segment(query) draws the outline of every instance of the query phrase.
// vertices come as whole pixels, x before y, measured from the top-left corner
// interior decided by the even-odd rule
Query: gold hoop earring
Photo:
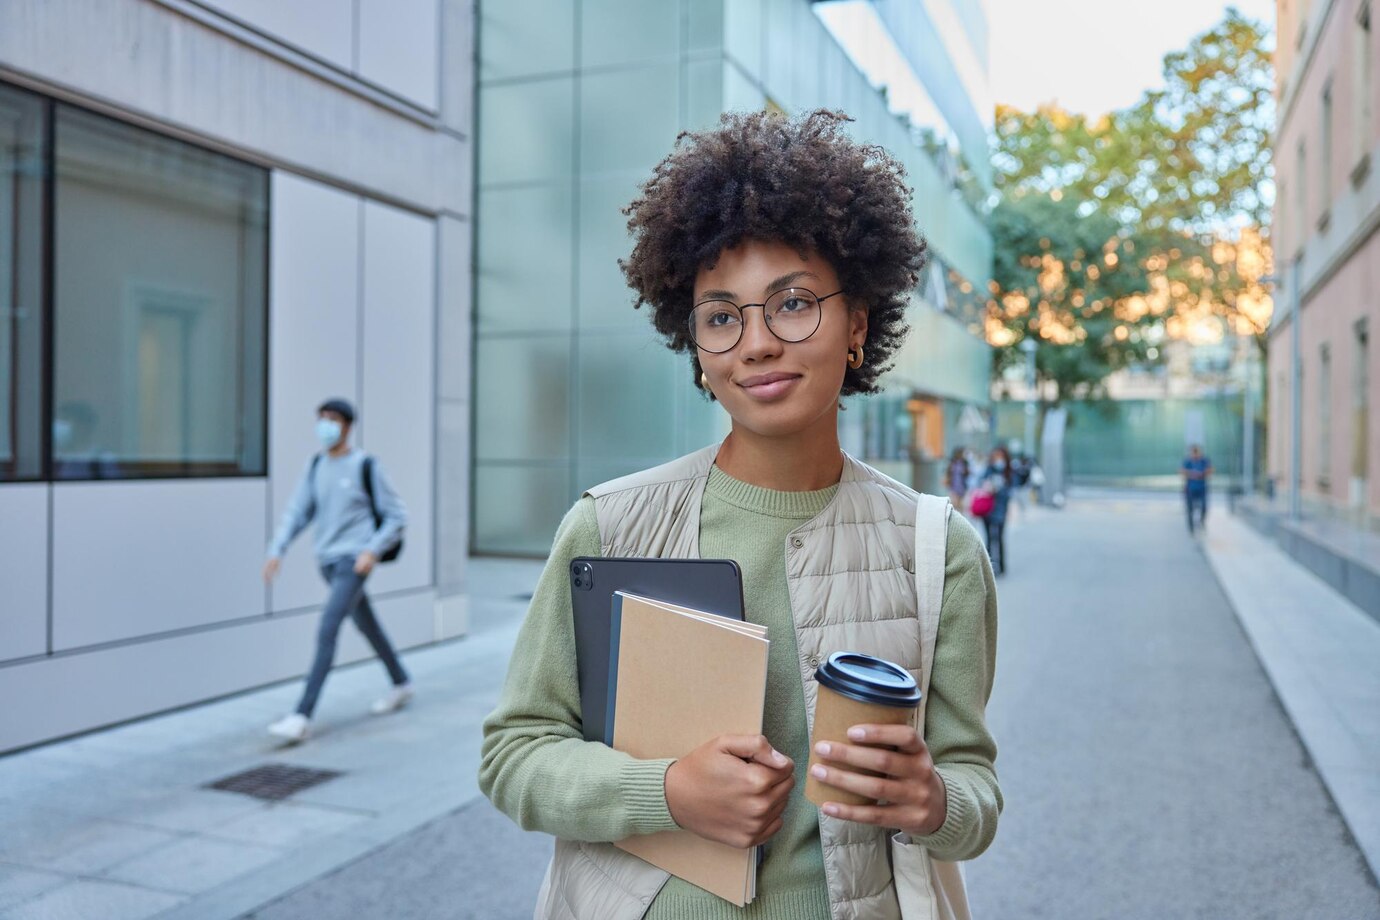
[[[861,345],[848,352],[848,366],[853,369],[859,369],[864,361],[864,353]]]
[[[700,378],[700,385],[703,390],[708,391],[710,389],[706,373],[702,371]]]

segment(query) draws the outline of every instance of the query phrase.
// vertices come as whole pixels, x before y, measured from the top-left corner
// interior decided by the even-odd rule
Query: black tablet
[[[621,591],[740,620],[745,619],[741,574],[737,563],[731,560],[578,557],[569,565],[583,731],[586,740],[608,743],[610,739],[604,738],[609,678],[611,614],[614,592]]]

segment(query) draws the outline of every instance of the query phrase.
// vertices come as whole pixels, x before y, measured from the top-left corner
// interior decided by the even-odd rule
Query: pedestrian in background
[[[992,450],[987,464],[980,474],[973,501],[972,514],[981,518],[984,524],[988,554],[996,575],[1004,575],[1006,556],[1004,545],[1004,529],[1011,496],[1014,486],[1014,477],[1009,452],[1003,447],[998,446]]]
[[[1011,467],[1013,487],[1012,496],[1022,515],[1026,512],[1028,506],[1030,474],[1033,463],[1032,458],[1021,450],[1018,442],[1013,442]]]
[[[969,472],[967,460],[964,455],[964,448],[956,447],[952,453],[945,472],[945,479],[944,483],[949,492],[950,500],[954,507],[962,510],[967,490],[967,484]]]
[[[1208,498],[1208,481],[1213,471],[1211,461],[1203,453],[1199,445],[1194,444],[1190,446],[1188,457],[1182,462],[1181,471],[1185,487],[1185,500],[1189,533],[1194,534],[1197,528],[1205,527]],[[1195,510],[1197,517],[1195,528]]]
[[[407,674],[375,616],[363,586],[377,563],[397,557],[406,521],[405,507],[375,459],[350,445],[349,436],[356,416],[353,407],[344,399],[331,399],[319,406],[315,432],[323,451],[313,456],[284,513],[277,532],[270,545],[263,573],[265,583],[277,576],[288,545],[308,523],[315,522],[315,550],[320,571],[330,590],[319,626],[315,654],[304,691],[296,710],[268,727],[270,734],[294,743],[306,739],[310,732],[310,721],[325,679],[333,664],[339,630],[346,616],[350,617],[384,664],[394,687],[371,707],[376,715],[400,709],[414,695]]]

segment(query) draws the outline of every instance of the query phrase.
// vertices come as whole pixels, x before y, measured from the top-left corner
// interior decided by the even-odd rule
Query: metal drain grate
[[[270,764],[238,773],[208,784],[206,788],[235,792],[270,801],[281,800],[298,792],[341,775],[339,771],[313,769],[279,764]]]

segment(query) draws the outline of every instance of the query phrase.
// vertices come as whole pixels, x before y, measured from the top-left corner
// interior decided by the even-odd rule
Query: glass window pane
[[[556,528],[572,503],[567,466],[493,464],[481,462],[476,468],[474,497],[475,521],[474,547],[477,552],[541,557],[549,553]]]
[[[60,105],[56,118],[55,260],[54,479],[81,479],[129,476],[261,475],[265,472],[264,425],[267,173],[260,168],[96,115]]]
[[[41,478],[43,433],[42,402],[44,220],[43,216],[43,167],[46,160],[46,104],[38,97],[0,85],[0,481]]]

